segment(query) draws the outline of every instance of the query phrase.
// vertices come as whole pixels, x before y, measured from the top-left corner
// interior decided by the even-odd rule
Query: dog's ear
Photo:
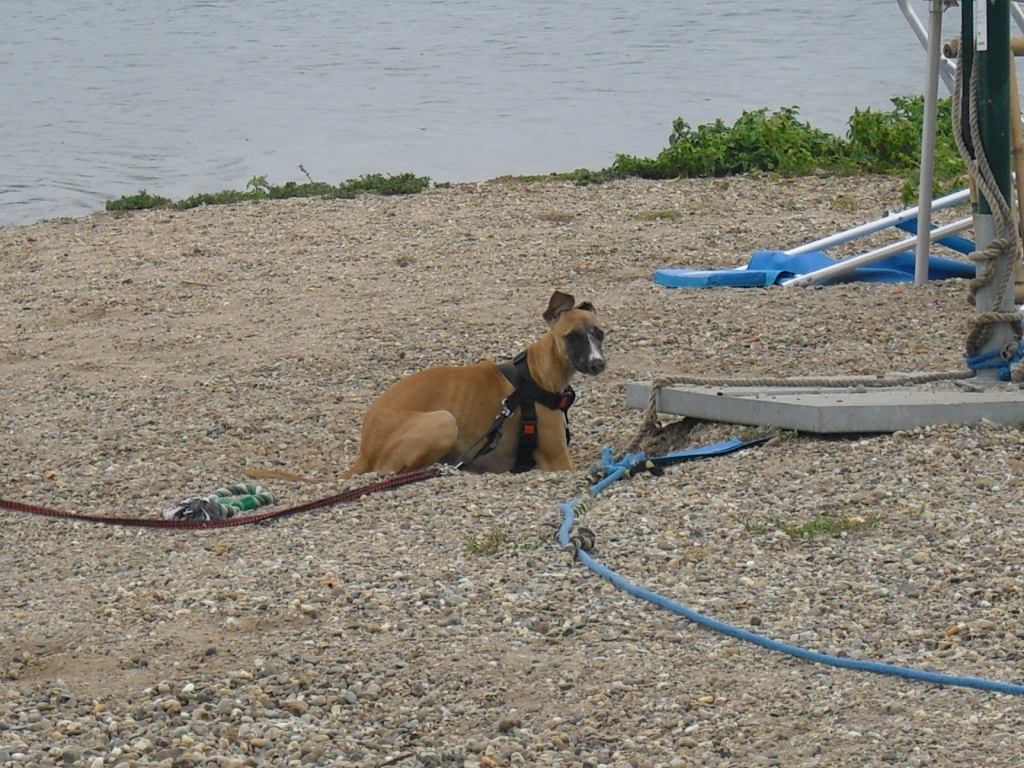
[[[588,301],[579,304],[576,308],[577,309],[589,312],[596,315],[596,310],[593,304]]]
[[[543,315],[543,319],[550,325],[557,321],[560,315],[566,311],[572,309],[575,301],[573,296],[563,293],[559,291],[555,291],[552,295],[547,309]]]

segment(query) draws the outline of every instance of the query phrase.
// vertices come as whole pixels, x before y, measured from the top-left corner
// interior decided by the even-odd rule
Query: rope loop
[[[1001,349],[967,358],[966,364],[974,370],[991,369],[997,369],[999,378],[1003,382],[1020,381],[1019,375],[1014,367],[1024,356],[1024,341],[1018,338],[1015,342],[1008,343]]]
[[[0,510],[92,523],[142,528],[177,529],[214,529],[253,524],[295,515],[353,501],[375,492],[392,489],[448,474],[452,470],[436,467],[395,475],[327,497],[284,509],[266,511],[243,517],[205,520],[200,518],[188,519],[159,519],[83,514],[64,511],[18,502],[0,499]]]

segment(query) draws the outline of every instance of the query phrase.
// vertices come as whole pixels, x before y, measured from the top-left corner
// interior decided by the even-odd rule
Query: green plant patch
[[[790,175],[806,175],[820,168],[834,172],[852,173],[856,169],[847,154],[844,140],[797,120],[797,107],[789,107],[770,114],[766,108],[745,113],[730,127],[720,120],[693,128],[681,117],[674,121],[668,147],[653,159],[619,155],[611,167],[620,173],[650,178],[701,177],[717,177],[757,172]]]
[[[282,199],[302,197],[351,198],[364,193],[386,195],[415,194],[429,187],[430,179],[405,172],[396,176],[374,174],[346,181],[336,185],[315,181],[307,176],[308,182],[289,181],[281,185],[273,185],[263,176],[255,176],[248,182],[245,190],[225,190],[220,192],[197,194],[176,202],[141,191],[137,194],[107,201],[105,210],[137,210],[162,206],[185,209],[206,205],[219,205],[268,199]]]
[[[498,526],[479,536],[470,536],[466,538],[466,551],[471,554],[485,555],[489,556],[494,555],[503,550],[518,551],[533,550],[535,546],[523,540],[511,538],[504,527]]]
[[[681,214],[675,210],[658,210],[639,213],[634,215],[633,218],[640,220],[652,221],[654,220],[675,219],[679,218]]]
[[[413,194],[421,192],[429,186],[430,178],[416,176],[411,173],[404,173],[396,176],[376,174],[368,175],[344,183],[346,187],[357,193],[374,193],[382,195],[394,195]]]
[[[917,200],[924,110],[924,96],[892,98],[893,109],[887,112],[856,110],[849,120],[847,138],[837,137],[798,120],[798,107],[787,107],[770,114],[766,109],[745,112],[731,127],[721,120],[693,128],[682,118],[675,119],[668,146],[652,159],[619,154],[604,176],[618,177],[633,176],[654,179],[721,177],[743,174],[770,174],[784,176],[799,176],[822,172],[846,175],[860,173],[896,175],[905,178],[901,195],[905,203]],[[946,194],[966,186],[966,169],[953,138],[951,118],[952,98],[946,98],[938,102],[934,196]]]
[[[759,523],[747,516],[734,515],[733,519],[741,525],[747,533],[760,534],[768,532],[772,527],[766,523]]]
[[[466,542],[466,551],[471,554],[492,555],[496,554],[503,546],[507,540],[507,534],[504,528],[499,527],[491,530],[479,537],[473,536],[467,537]]]
[[[115,200],[106,201],[106,211],[142,210],[171,205],[172,201],[167,198],[150,194],[145,190],[140,190],[137,194],[129,196],[125,196]]]
[[[780,520],[773,520],[775,526],[793,539],[809,539],[824,535],[833,536],[848,532],[862,531],[877,527],[880,521],[876,516],[865,517],[849,516],[833,517],[818,515],[808,521],[797,525],[784,523]]]

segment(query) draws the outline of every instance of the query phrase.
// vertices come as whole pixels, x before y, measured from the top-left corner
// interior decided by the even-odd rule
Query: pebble
[[[506,475],[454,474],[259,525],[208,531],[115,527],[4,512],[0,523],[0,768],[58,765],[114,766],[501,766],[864,765],[880,758],[895,765],[1024,763],[1024,718],[1017,698],[812,665],[723,635],[632,597],[565,557],[551,536],[579,473]],[[287,468],[312,482],[266,481],[287,506],[323,498],[375,479],[338,477],[355,455],[363,411],[384,386],[420,366],[510,358],[545,328],[539,314],[555,287],[594,302],[608,329],[606,374],[576,380],[572,452],[579,469],[632,438],[641,416],[621,403],[624,383],[657,375],[776,376],[960,369],[969,308],[961,280],[916,287],[858,283],[810,291],[786,289],[670,291],[651,285],[652,270],[677,261],[700,268],[732,267],[763,247],[787,248],[876,217],[879,206],[898,207],[899,181],[880,178],[779,179],[767,177],[574,184],[556,181],[456,185],[413,196],[287,201],[93,216],[0,230],[0,352],[1,497],[73,512],[155,518],[171,503],[244,477],[246,467]],[[1003,681],[1017,681],[1024,650],[1021,553],[1024,523],[1006,504],[1023,492],[1020,428],[985,423],[831,439],[788,433],[761,447],[615,482],[585,512],[600,562],[636,583],[712,618],[823,652]],[[650,455],[750,434],[748,426],[677,423],[665,416],[665,428],[641,446]],[[863,522],[839,535],[790,536],[786,529],[824,518]],[[492,553],[468,546],[469,539],[499,542]]]

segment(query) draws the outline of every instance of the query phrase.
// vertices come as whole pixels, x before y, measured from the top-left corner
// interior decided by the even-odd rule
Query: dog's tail
[[[243,472],[247,477],[255,479],[279,479],[291,482],[313,483],[317,481],[313,478],[281,469],[248,468]]]
[[[365,473],[371,469],[370,464],[364,457],[360,455],[352,466],[341,475],[341,479],[351,479],[357,475]]]

